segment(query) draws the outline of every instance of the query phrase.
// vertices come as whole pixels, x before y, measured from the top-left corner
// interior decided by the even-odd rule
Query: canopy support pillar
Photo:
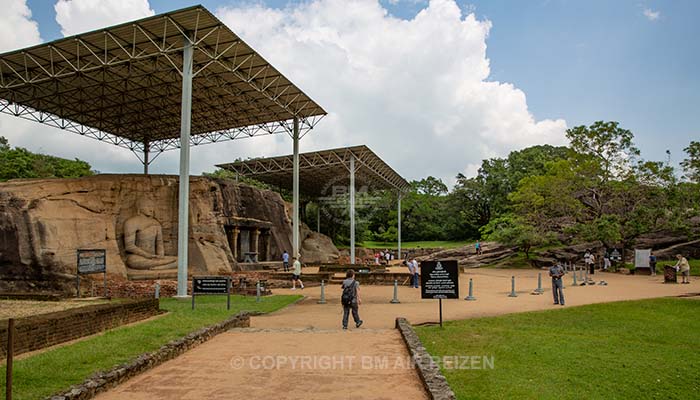
[[[398,202],[397,200],[398,206],[397,208],[398,214],[397,232],[398,246],[397,259],[401,259],[401,225],[402,227],[401,220],[401,192],[399,192],[398,195]]]
[[[320,233],[320,204],[317,200],[316,204],[317,202],[317,233]]]
[[[300,205],[299,192],[299,121],[296,116],[293,121],[293,186],[293,257],[299,257],[299,238],[300,232],[299,209]]]
[[[192,97],[193,59],[193,47],[190,41],[186,39],[183,54],[182,85],[180,152],[180,161],[178,215],[178,270],[177,297],[186,297],[188,284],[188,245],[189,237],[188,233],[189,203],[190,141]]]
[[[144,171],[144,175],[148,175],[149,173],[149,162],[150,164],[149,158],[150,144],[148,141],[144,141],[144,149],[143,153],[144,159],[143,157]]]
[[[349,202],[350,214],[350,263],[355,265],[355,156],[351,152],[350,159],[350,186],[349,190],[350,194]]]

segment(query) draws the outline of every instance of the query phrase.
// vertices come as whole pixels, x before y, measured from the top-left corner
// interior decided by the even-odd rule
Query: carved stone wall
[[[127,277],[127,268],[124,263],[123,226],[125,220],[136,215],[137,199],[146,199],[154,211],[154,217],[162,226],[165,255],[177,254],[178,176],[158,175],[99,175],[80,179],[52,179],[18,180],[0,183],[0,290],[68,290],[73,284],[76,266],[76,248],[102,248],[107,250],[107,273],[114,276]],[[237,219],[244,218],[269,222],[269,234],[266,238],[270,260],[280,260],[283,250],[291,251],[291,221],[288,205],[277,193],[234,183],[230,181],[192,176],[190,184],[189,268],[194,273],[208,273],[229,272],[237,269],[237,263],[233,258],[226,232]],[[327,262],[329,257],[321,255],[320,259],[307,261]],[[337,254],[337,248],[323,247]]]

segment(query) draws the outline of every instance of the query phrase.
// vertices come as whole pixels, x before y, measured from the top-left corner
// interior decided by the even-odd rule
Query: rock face
[[[514,247],[505,246],[495,242],[481,242],[482,255],[477,255],[474,246],[464,246],[457,248],[442,250],[434,253],[416,257],[417,261],[450,260],[457,260],[460,267],[473,268],[477,268],[486,265],[494,264],[511,256],[518,250]]]
[[[149,204],[153,211],[153,217],[161,224],[165,255],[175,256],[177,252],[178,177],[162,175],[99,175],[80,179],[17,180],[0,184],[0,290],[68,290],[75,278],[77,249],[107,249],[107,271],[109,275],[126,278],[131,272],[125,264],[123,222],[137,214],[137,202]],[[236,271],[243,251],[253,249],[253,243],[257,244],[259,254],[265,254],[268,261],[280,260],[283,250],[291,251],[292,227],[289,206],[277,193],[227,181],[202,177],[191,177],[189,217],[189,271],[200,274]],[[337,256],[337,251],[328,238],[306,231],[302,231],[301,253],[305,262],[325,262]]]

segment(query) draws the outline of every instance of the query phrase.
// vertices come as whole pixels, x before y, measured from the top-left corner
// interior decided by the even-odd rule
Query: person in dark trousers
[[[342,290],[341,303],[343,307],[343,313],[342,326],[345,331],[347,329],[350,310],[352,311],[352,315],[357,329],[364,323],[360,318],[358,309],[361,302],[359,291],[359,283],[354,278],[355,274],[354,270],[351,269],[346,272],[346,278],[342,284]]]
[[[649,259],[649,263],[651,271],[651,275],[654,276],[656,275],[656,270],[657,260],[656,256],[652,253],[650,253]]]
[[[284,272],[288,272],[289,270],[289,255],[286,250],[285,250],[282,255],[283,264]]]
[[[563,284],[562,277],[564,276],[565,272],[560,262],[557,262],[554,266],[550,267],[549,274],[552,279],[552,284],[553,296],[554,304],[564,306],[565,303],[563,291]]]

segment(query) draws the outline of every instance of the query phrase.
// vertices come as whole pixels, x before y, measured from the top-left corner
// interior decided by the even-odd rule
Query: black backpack
[[[353,301],[356,296],[356,282],[354,278],[349,286],[344,286],[341,298],[341,302],[343,306],[351,306]]]

